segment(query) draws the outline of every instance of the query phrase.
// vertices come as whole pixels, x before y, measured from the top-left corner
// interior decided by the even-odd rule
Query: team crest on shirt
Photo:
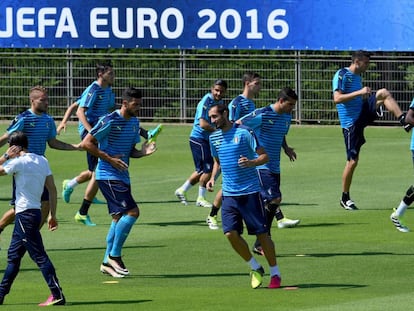
[[[235,136],[233,140],[234,144],[238,144],[239,142],[239,137],[237,136]]]

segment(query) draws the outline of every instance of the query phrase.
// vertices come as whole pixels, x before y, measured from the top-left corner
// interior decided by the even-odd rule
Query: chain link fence
[[[77,50],[11,49],[0,51],[0,119],[9,120],[21,111],[29,108],[28,91],[33,85],[43,85],[49,89],[49,112],[57,120],[61,119],[66,109],[95,78],[95,64],[101,61],[110,60],[114,67],[116,77],[113,89],[119,103],[123,88],[130,86],[142,88],[144,96],[140,119],[147,122],[164,122],[187,123],[192,122],[197,104],[204,94],[208,92],[214,80],[218,78],[227,80],[229,85],[225,100],[229,101],[242,92],[241,77],[245,71],[256,71],[262,76],[262,90],[255,100],[257,108],[275,102],[280,87],[289,86],[297,90],[299,100],[292,119],[297,123],[339,124],[335,106],[332,100],[332,77],[339,68],[350,65],[350,52],[281,51],[195,50],[143,50],[137,49]],[[384,87],[390,90],[404,111],[407,110],[412,98],[412,91],[414,87],[414,55],[399,53],[376,53],[371,59],[371,64],[368,72],[364,74],[364,82],[374,90]],[[387,113],[380,123],[396,124],[395,118]]]

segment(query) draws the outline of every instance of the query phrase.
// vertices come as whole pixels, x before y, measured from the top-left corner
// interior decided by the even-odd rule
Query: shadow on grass
[[[158,226],[162,227],[171,226],[178,226],[197,225],[204,225],[202,226],[206,227],[206,222],[204,221],[196,220],[193,220],[189,221],[183,221],[165,222],[157,222],[149,223],[151,222],[146,223],[142,223],[142,225]]]
[[[299,257],[297,258],[304,257],[309,257],[324,258],[328,257],[347,256],[382,256],[386,255],[399,256],[414,256],[414,254],[393,253],[391,252],[362,252],[360,253],[321,253],[299,254],[278,254],[278,257]]]
[[[332,284],[314,283],[311,283],[307,284],[301,284],[293,285],[301,289],[318,288],[333,288],[350,289],[367,287],[367,285],[347,284],[340,284],[342,283],[336,284]]]
[[[242,276],[246,276],[246,273],[219,273],[217,274],[211,273],[207,274],[174,274],[146,275],[135,275],[127,277],[129,278],[148,278],[155,279],[159,278],[166,279],[178,279],[195,278],[204,277],[208,278],[213,277],[215,278],[220,277],[229,277]],[[329,283],[325,284],[321,283],[308,283],[310,284],[305,284],[285,285],[282,287],[287,289],[297,287],[302,289],[311,288],[338,288],[347,289],[367,287],[367,285],[349,284],[345,284],[341,283],[339,284]],[[266,287],[261,287],[257,289],[269,289]]]
[[[87,306],[88,305],[109,305],[113,304],[120,305],[129,304],[133,304],[149,302],[153,302],[153,300],[145,299],[141,299],[143,300],[119,300],[105,301],[99,300],[101,301],[95,301],[75,302],[68,302],[67,301],[66,306],[70,306],[70,305],[74,306],[83,305]]]
[[[89,247],[69,248],[48,248],[47,251],[50,252],[74,251],[88,251],[103,250],[103,252],[106,248],[106,246],[101,246],[103,247]],[[158,248],[162,248],[167,247],[164,245],[136,245],[132,246],[124,246],[123,249],[143,249],[147,248],[149,249]]]

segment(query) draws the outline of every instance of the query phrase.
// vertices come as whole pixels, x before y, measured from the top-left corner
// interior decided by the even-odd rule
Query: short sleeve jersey
[[[15,212],[18,213],[22,212],[28,209],[41,209],[41,196],[43,192],[46,177],[51,175],[52,173],[47,160],[45,157],[32,153],[27,153],[23,155],[9,160],[5,163],[3,165],[5,172],[9,175],[14,175],[16,188]]]
[[[235,98],[230,102],[228,106],[229,112],[229,121],[234,122],[246,115],[255,110],[255,106],[254,102],[250,99],[247,98],[241,94]]]
[[[192,129],[190,136],[191,137],[208,141],[211,132],[207,131],[200,127],[200,119],[205,119],[211,126],[212,124],[209,115],[208,117],[208,112],[211,106],[218,104],[223,103],[223,100],[215,101],[211,93],[207,93],[200,101],[197,106]]]
[[[135,117],[132,117],[128,120],[120,115],[120,110],[115,110],[115,111],[101,118],[95,126],[89,133],[96,138],[99,143],[99,149],[111,156],[120,155],[122,160],[129,165],[129,160],[131,152],[136,144],[140,142],[139,130],[140,124],[139,119]],[[100,159],[99,158],[97,167],[95,172],[96,176],[96,180],[120,180],[127,184],[130,184],[129,170],[121,171],[115,168],[107,161]]]
[[[86,108],[85,115],[89,124],[93,127],[97,122],[99,118],[108,113],[115,107],[115,96],[110,87],[103,88],[95,81],[87,87],[77,101],[80,107]],[[78,130],[81,137],[85,128],[81,121],[79,123]]]
[[[332,88],[333,92],[340,91],[345,94],[351,93],[358,90],[362,89],[362,80],[361,76],[353,73],[347,68],[342,68],[336,72],[332,81]],[[339,103],[335,105],[337,109],[340,122],[342,128],[348,128],[352,126],[358,118],[361,112],[362,108],[362,96],[358,96],[353,99],[349,101],[344,103]]]
[[[53,118],[49,115],[45,113],[38,115],[34,113],[29,109],[18,115],[11,123],[7,130],[8,134],[10,134],[16,131],[22,131],[27,135],[29,143],[28,146],[28,150],[29,152],[44,156],[45,154],[47,141],[56,137],[57,133],[56,130],[56,126]]]
[[[266,107],[257,109],[253,112],[247,115],[240,120],[243,124],[253,129],[261,144],[265,149],[269,157],[269,162],[257,167],[257,169],[268,169],[273,173],[280,173],[280,163],[281,149],[284,138],[289,130],[291,122],[291,114],[287,113],[278,114],[273,108],[273,104]]]
[[[239,196],[259,192],[261,189],[256,167],[247,167],[243,168],[238,165],[238,161],[241,156],[245,156],[249,159],[255,159],[256,151],[260,147],[259,143],[253,131],[242,125],[235,124],[231,129],[225,132],[220,129],[215,131],[210,137],[210,146],[213,157],[218,158],[220,162],[222,174],[222,185],[223,195],[228,196]]]

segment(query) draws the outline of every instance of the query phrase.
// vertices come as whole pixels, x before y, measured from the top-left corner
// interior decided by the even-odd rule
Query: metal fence
[[[192,122],[196,105],[203,95],[209,91],[212,83],[217,78],[226,79],[230,85],[225,98],[228,102],[242,91],[241,77],[245,71],[257,71],[262,77],[262,88],[259,97],[255,99],[257,108],[275,102],[279,88],[290,86],[296,89],[299,99],[293,118],[296,123],[338,124],[338,120],[335,106],[332,101],[331,80],[337,69],[350,65],[350,52],[285,51],[187,50],[59,50],[15,49],[17,50],[1,50],[0,55],[0,119],[11,120],[17,113],[29,107],[28,91],[32,86],[40,84],[49,88],[49,113],[58,120],[62,117],[66,109],[82,92],[85,87],[95,80],[95,64],[100,61],[110,59],[114,66],[116,77],[113,88],[118,101],[124,87],[133,86],[141,88],[145,96],[140,118],[144,121],[171,122],[183,123]],[[384,87],[391,91],[403,110],[407,110],[412,98],[412,91],[414,87],[414,55],[397,53],[379,53],[372,57],[370,69],[364,76],[364,82],[374,90]],[[381,122],[396,123],[395,118],[387,113]]]

